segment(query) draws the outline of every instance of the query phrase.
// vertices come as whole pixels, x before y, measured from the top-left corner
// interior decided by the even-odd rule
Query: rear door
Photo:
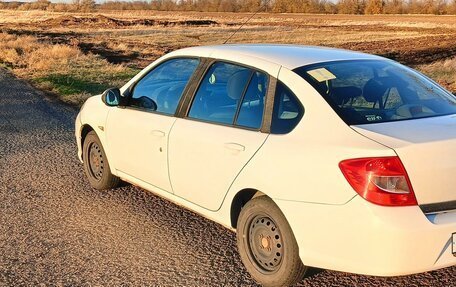
[[[227,191],[238,174],[265,141],[268,135],[260,131],[262,126],[265,103],[269,79],[266,73],[238,65],[222,62],[215,62],[208,70],[198,88],[185,118],[177,119],[172,129],[169,140],[169,166],[171,183],[175,194],[209,210],[217,210],[220,206]]]
[[[169,192],[172,192],[169,180],[168,171],[167,147],[169,132],[176,119],[174,115],[187,84],[194,73],[199,63],[199,59],[177,58],[162,63],[144,76],[134,87],[126,107],[119,107],[111,110],[108,115],[106,127],[107,140],[111,151],[115,166],[118,171]]]

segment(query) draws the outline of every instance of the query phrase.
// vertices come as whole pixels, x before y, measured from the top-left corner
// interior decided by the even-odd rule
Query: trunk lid
[[[371,139],[395,150],[404,165],[410,179],[417,200],[420,205],[430,205],[445,202],[456,201],[456,115],[444,116],[400,121],[352,126],[355,131]]]

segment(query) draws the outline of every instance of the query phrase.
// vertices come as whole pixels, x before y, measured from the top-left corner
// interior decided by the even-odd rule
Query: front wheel
[[[94,188],[100,190],[104,190],[114,188],[119,185],[120,179],[116,176],[111,173],[108,161],[104,150],[98,137],[94,131],[90,131],[87,135],[84,141],[83,146],[83,155],[84,169],[89,181],[90,185]]]
[[[237,243],[241,259],[247,270],[256,281],[264,286],[288,286],[296,283],[302,279],[308,267],[304,266],[299,257],[298,245],[291,229],[283,214],[275,203],[269,198],[265,196],[260,196],[253,199],[246,203],[242,209],[237,222]]]

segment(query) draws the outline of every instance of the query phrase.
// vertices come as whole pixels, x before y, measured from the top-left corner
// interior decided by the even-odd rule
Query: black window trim
[[[269,134],[271,133],[271,129],[274,109],[275,97],[277,87],[278,79],[274,77],[270,77],[269,82],[264,111],[263,118],[263,124],[261,128],[261,132]]]
[[[197,81],[196,80],[197,84],[188,95],[188,102],[183,106],[179,117],[189,120],[216,125],[229,127],[251,131],[266,133],[269,133],[270,129],[270,120],[268,126],[264,126],[269,121],[264,121],[269,114],[272,114],[272,110],[266,108],[270,105],[266,105],[270,100],[274,101],[275,85],[277,80],[265,71],[249,65],[230,60],[210,58],[206,58],[204,70],[201,74]],[[188,116],[189,113],[196,95],[202,83],[210,68],[217,63],[225,63],[235,65],[246,68],[250,69],[252,72],[250,76],[249,80],[245,87],[243,92],[242,99],[243,99],[250,83],[252,76],[254,72],[260,72],[266,75],[268,83],[268,89],[265,96],[266,97],[265,104],[263,111],[263,115],[262,122],[260,128],[252,128],[244,126],[234,124],[237,118],[238,112],[240,108],[242,102],[238,105],[236,114],[234,118],[233,123],[229,124],[194,118]],[[271,83],[274,82],[274,93],[271,94]]]
[[[128,109],[160,115],[171,117],[177,117],[181,105],[188,91],[190,85],[195,79],[201,66],[205,64],[204,58],[196,56],[185,56],[179,55],[164,59],[152,67],[139,78],[129,86],[123,95],[126,99],[125,100],[126,104],[121,106],[119,104],[118,108]],[[184,89],[180,98],[174,114],[171,114],[138,107],[130,106],[130,101],[136,86],[140,81],[160,66],[165,63],[172,60],[176,60],[177,59],[194,59],[199,61],[198,65],[192,75],[189,79]]]

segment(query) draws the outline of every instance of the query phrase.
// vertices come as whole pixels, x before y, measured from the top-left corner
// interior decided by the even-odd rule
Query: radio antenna
[[[267,5],[268,5],[271,0],[266,0],[268,1],[264,1],[262,5],[248,18],[245,22],[241,24],[241,26],[236,30],[225,40],[223,44],[227,44],[229,40],[241,30],[245,24],[246,24]]]

